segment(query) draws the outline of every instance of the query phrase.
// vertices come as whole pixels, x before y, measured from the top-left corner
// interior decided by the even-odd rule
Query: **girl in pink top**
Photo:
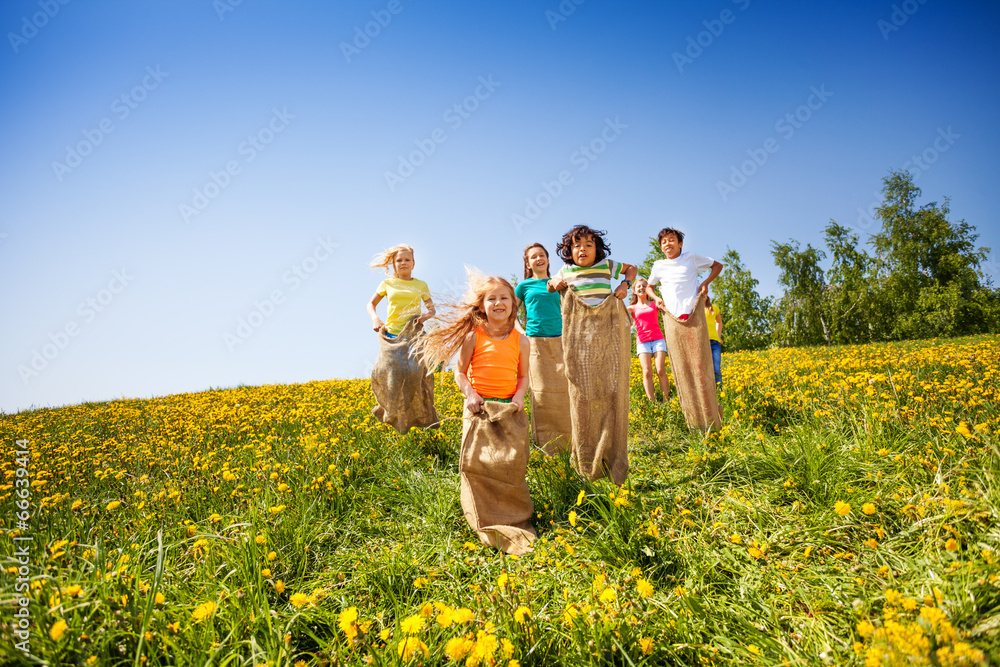
[[[642,275],[636,279],[630,304],[627,308],[635,323],[637,335],[637,352],[643,374],[643,384],[648,400],[656,402],[653,378],[653,363],[654,357],[656,373],[663,396],[663,401],[667,402],[669,395],[669,382],[665,369],[666,347],[664,336],[659,324],[659,312],[656,306],[649,302],[646,291],[648,281]]]

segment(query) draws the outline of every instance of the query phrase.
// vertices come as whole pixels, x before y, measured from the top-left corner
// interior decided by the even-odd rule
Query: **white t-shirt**
[[[699,284],[698,272],[710,268],[716,260],[690,252],[682,252],[676,259],[665,258],[654,262],[648,282],[651,286],[660,284],[660,294],[668,311],[675,316],[690,314],[697,300]]]

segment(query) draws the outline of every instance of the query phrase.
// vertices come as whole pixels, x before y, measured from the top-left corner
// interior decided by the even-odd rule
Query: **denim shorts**
[[[656,352],[667,352],[666,347],[665,340],[661,338],[656,340],[645,342],[641,342],[637,341],[636,345],[637,353],[643,353],[652,354]]]

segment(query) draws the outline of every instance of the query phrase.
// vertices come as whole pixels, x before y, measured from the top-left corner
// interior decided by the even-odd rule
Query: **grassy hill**
[[[436,393],[443,428],[400,436],[371,417],[373,401],[367,380],[339,380],[298,385],[249,387],[0,415],[5,457],[0,465],[0,542],[6,575],[0,585],[2,660],[10,664],[213,664],[228,665],[427,664],[506,665],[776,664],[969,665],[1000,662],[1000,410],[1000,338],[978,338],[724,355],[724,431],[708,436],[686,430],[676,399],[652,406],[643,397],[637,364],[632,371],[630,479],[623,488],[579,478],[566,461],[533,452],[528,475],[540,537],[533,554],[518,559],[481,547],[461,514],[457,468],[461,401],[450,374],[439,376]]]

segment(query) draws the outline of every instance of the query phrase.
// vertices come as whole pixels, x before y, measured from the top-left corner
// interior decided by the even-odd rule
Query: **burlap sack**
[[[630,323],[626,308],[618,298],[608,297],[602,304],[592,307],[584,303],[571,289],[567,289],[562,297],[563,343],[566,376],[568,382],[572,431],[572,448],[574,464],[580,474],[594,481],[609,475],[616,484],[623,485],[628,471],[627,439],[628,435],[630,354],[631,350]]]
[[[377,402],[372,414],[384,423],[390,424],[401,434],[406,434],[411,427],[437,427],[439,423],[434,404],[434,374],[415,358],[410,356],[411,347],[423,330],[423,325],[414,318],[409,320],[397,338],[391,339],[386,336],[384,327],[379,333],[380,353],[371,375],[371,387]]]
[[[538,446],[543,447],[547,454],[554,456],[570,448],[572,428],[568,385],[565,374],[562,341],[561,337],[529,337],[530,344],[529,365],[529,381],[531,389],[531,430],[534,443]]]
[[[538,536],[531,522],[533,507],[526,479],[529,450],[527,415],[523,409],[519,410],[512,404],[486,401],[478,413],[464,412],[463,432],[460,456],[461,502],[466,519],[484,545],[498,548],[509,554],[522,555],[531,551],[531,544]]]
[[[704,309],[704,297],[700,296],[687,320],[682,321],[669,312],[663,314],[663,327],[673,379],[688,427],[704,430],[717,430],[722,428],[721,411],[718,402],[714,377],[714,369]]]

